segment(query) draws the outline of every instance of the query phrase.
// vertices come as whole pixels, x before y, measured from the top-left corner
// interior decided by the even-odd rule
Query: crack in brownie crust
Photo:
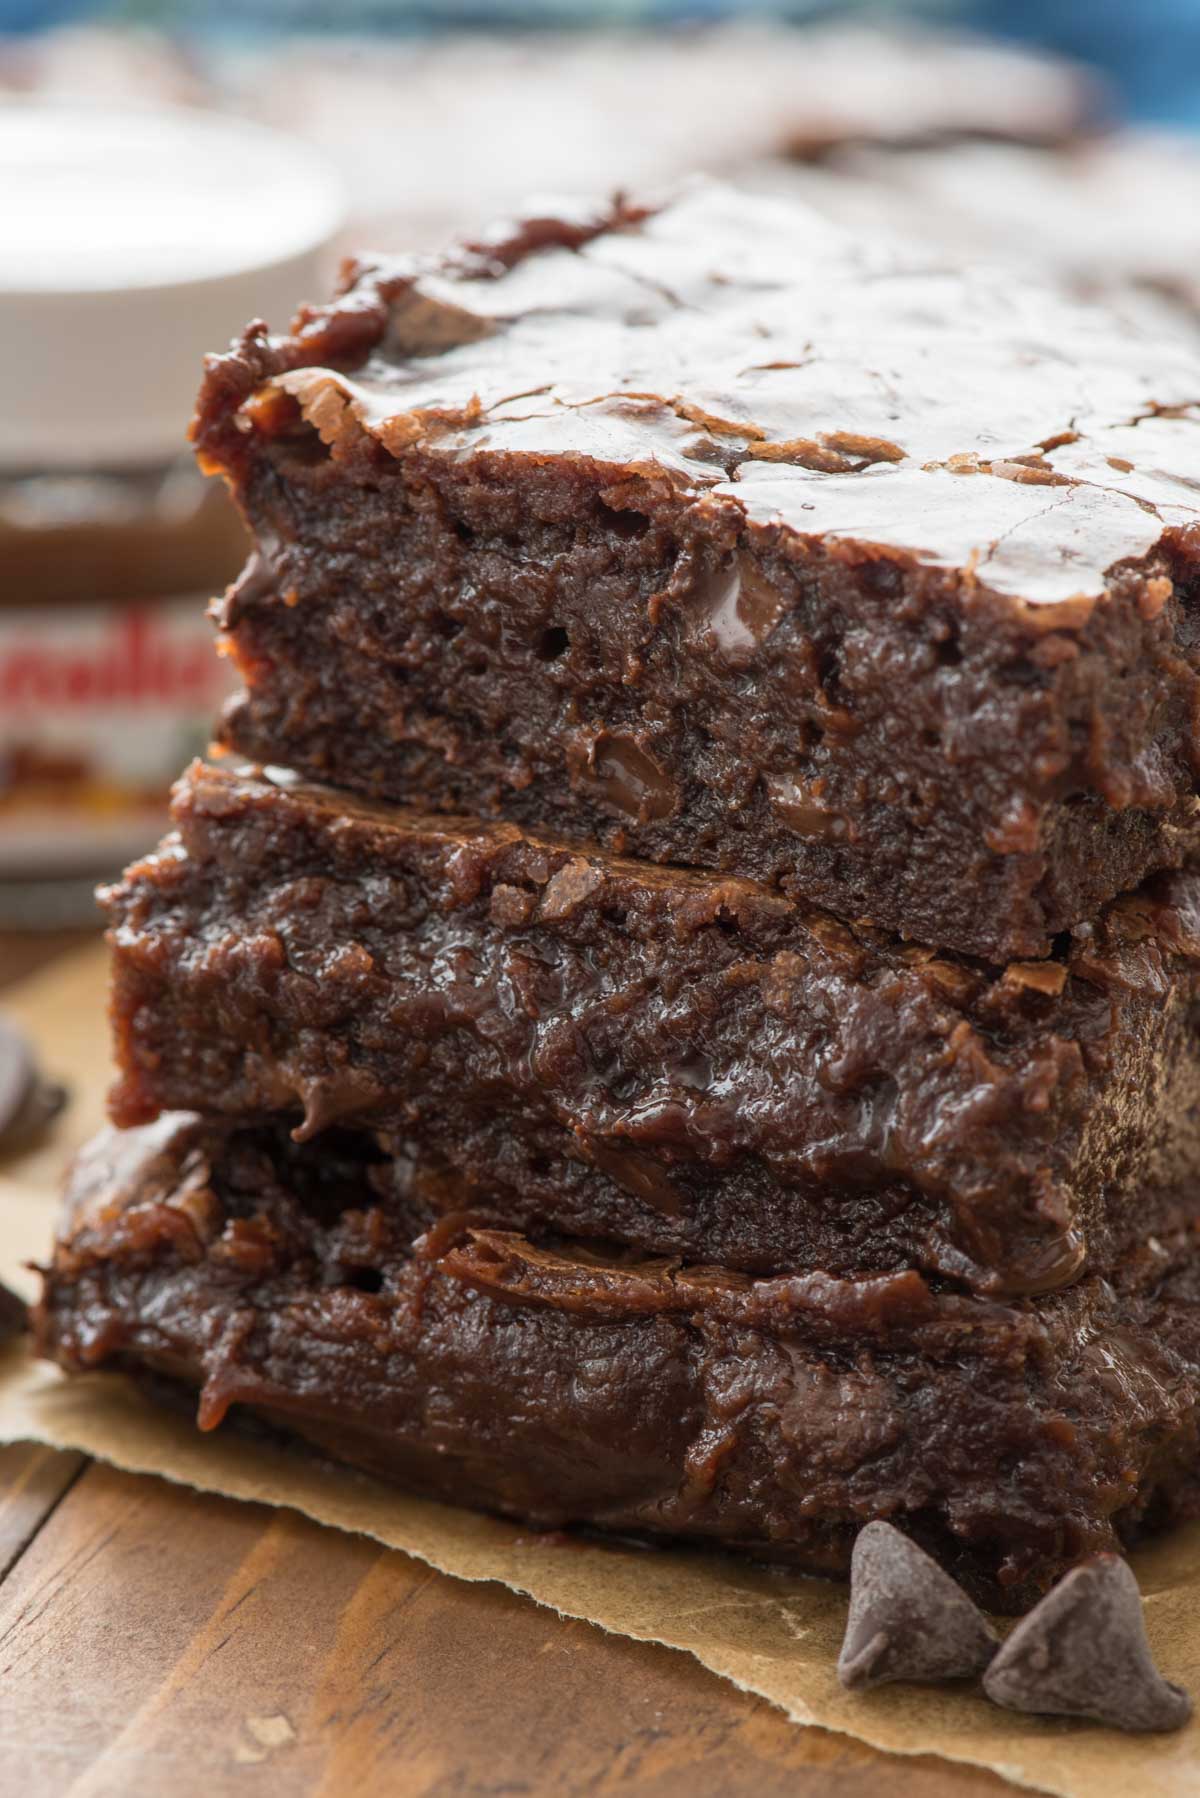
[[[915,252],[866,248],[805,209],[701,187],[657,212],[627,206],[573,219],[538,219],[434,261],[357,267],[342,298],[274,340],[257,327],[209,370],[195,427],[202,461],[227,475],[257,537],[256,555],[219,614],[246,685],[224,728],[236,748],[354,789],[453,811],[487,812],[646,857],[736,872],[925,941],[998,960],[1047,952],[1051,938],[1157,868],[1178,865],[1196,835],[1196,604],[1200,588],[1200,361],[1186,341],[997,272],[962,272]]]
[[[716,1269],[539,1248],[515,1234],[450,1227],[413,1242],[362,1191],[360,1166],[323,1156],[316,1199],[296,1167],[319,1159],[311,1145],[275,1150],[261,1133],[228,1134],[177,1115],[145,1129],[100,1137],[76,1167],[66,1221],[35,1319],[41,1350],[75,1371],[107,1365],[168,1374],[200,1389],[200,1424],[215,1428],[233,1405],[277,1421],[343,1460],[418,1490],[556,1527],[576,1523],[715,1542],[822,1572],[843,1572],[860,1523],[883,1514],[904,1525],[992,1603],[1019,1608],[1081,1555],[1133,1538],[1145,1521],[1194,1510],[1200,1331],[1195,1244],[1186,1233],[1130,1254],[1115,1285],[1096,1276],[1033,1306],[936,1291],[913,1271],[840,1280],[821,1273],[757,1281]]]

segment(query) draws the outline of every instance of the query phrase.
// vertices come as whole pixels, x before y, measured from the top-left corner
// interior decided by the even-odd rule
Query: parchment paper
[[[1200,1791],[1200,1723],[1167,1737],[1128,1737],[1088,1726],[1010,1715],[960,1687],[888,1687],[859,1698],[842,1693],[833,1669],[845,1617],[845,1591],[835,1585],[745,1566],[726,1556],[549,1543],[505,1523],[420,1500],[268,1445],[230,1435],[200,1436],[180,1417],[158,1411],[122,1378],[102,1374],[68,1380],[15,1346],[0,1355],[0,1441],[29,1440],[83,1451],[129,1471],[150,1473],[230,1497],[293,1507],[323,1523],[370,1536],[464,1580],[497,1580],[543,1604],[621,1634],[689,1651],[711,1670],[779,1705],[797,1724],[818,1724],[899,1754],[932,1754],[985,1767],[1029,1787],[1073,1798],[1192,1798]],[[107,1074],[103,951],[98,947],[58,964],[5,996],[4,1006],[39,1042],[46,1070],[70,1081],[73,1103],[49,1145],[0,1166],[0,1279],[29,1294],[36,1284],[20,1264],[44,1255],[52,1235],[62,1165],[67,1153],[100,1124]],[[1135,1558],[1154,1652],[1165,1673],[1200,1697],[1200,1531],[1200,1525],[1169,1537]]]

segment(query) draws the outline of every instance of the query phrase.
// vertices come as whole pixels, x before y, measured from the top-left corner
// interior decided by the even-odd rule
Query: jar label
[[[169,787],[190,757],[203,751],[211,736],[215,714],[232,684],[229,665],[217,655],[204,597],[190,596],[130,604],[0,608],[0,877],[116,874],[124,861],[151,847],[163,824]]]

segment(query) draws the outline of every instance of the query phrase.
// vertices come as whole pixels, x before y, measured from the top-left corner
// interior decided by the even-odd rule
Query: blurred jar
[[[205,352],[223,347],[250,317],[285,325],[300,300],[326,288],[328,247],[342,220],[336,184],[320,158],[285,137],[240,122],[182,110],[104,108],[18,101],[0,105],[0,190],[5,193],[0,279],[0,927],[59,926],[93,920],[92,886],[152,844],[163,823],[168,787],[190,755],[203,748],[229,681],[205,613],[209,601],[237,572],[246,551],[243,530],[222,487],[198,474],[185,434]]]

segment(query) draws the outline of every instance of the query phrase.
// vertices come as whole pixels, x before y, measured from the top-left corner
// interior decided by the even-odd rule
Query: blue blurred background
[[[191,37],[235,36],[242,38],[297,31],[367,31],[414,35],[458,28],[582,27],[594,23],[680,26],[734,17],[777,18],[793,21],[915,18],[927,23],[962,26],[1065,53],[1092,66],[1105,76],[1125,116],[1152,123],[1200,130],[1200,0],[925,0],[925,4],[871,4],[869,0],[645,0],[441,0],[271,0],[75,0],[0,0],[0,32],[17,35],[64,24],[115,23],[149,26]]]
[[[1104,74],[1128,115],[1145,122],[1200,130],[1200,0],[976,0],[976,4],[938,9],[984,30],[1064,53],[1092,65]]]

